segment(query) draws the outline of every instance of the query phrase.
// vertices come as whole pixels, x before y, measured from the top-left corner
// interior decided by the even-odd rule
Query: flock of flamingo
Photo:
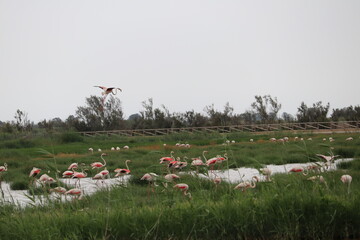
[[[153,193],[156,186],[160,186],[155,181],[160,180],[166,189],[169,183],[173,184],[173,188],[178,189],[182,192],[184,196],[192,197],[189,191],[189,186],[185,183],[176,183],[181,177],[174,172],[183,170],[188,164],[187,157],[183,157],[183,161],[178,157],[174,157],[174,151],[170,151],[170,156],[160,158],[159,164],[163,165],[164,175],[160,176],[154,173],[145,173],[140,180],[148,181],[149,187]],[[68,190],[63,187],[50,188],[50,192],[55,192],[59,194],[71,195],[78,199],[82,198],[83,194],[80,183],[80,179],[87,177],[87,169],[85,164],[71,163],[67,169],[62,174],[62,178],[76,179],[74,187]],[[203,151],[202,155],[204,160],[200,157],[191,158],[191,164],[196,170],[196,175],[199,175],[199,167],[203,166],[208,168],[208,176],[216,186],[221,183],[222,179],[215,174],[214,165],[220,165],[229,159],[226,153],[222,156],[220,155],[207,159],[205,155],[208,151]],[[323,164],[315,163],[306,167],[300,166],[296,166],[290,169],[288,173],[301,173],[306,176],[311,170],[319,174],[330,166],[339,155],[333,155],[332,152],[329,156],[318,154],[315,155],[324,160]],[[110,173],[106,167],[106,161],[104,157],[108,153],[101,153],[100,157],[102,161],[92,162],[89,167],[99,170],[92,178],[97,186],[99,180],[104,185],[104,180],[110,178]],[[40,175],[41,169],[34,166],[29,175],[32,184],[36,182],[49,187],[51,183],[57,182],[56,180],[45,173],[37,179],[36,177]],[[259,176],[253,176],[251,181],[247,180],[239,183],[234,188],[244,192],[249,188],[256,188],[256,183],[260,181]],[[120,178],[123,182],[123,177],[131,173],[128,164],[132,160],[126,160],[125,163],[126,168],[114,168],[115,178]],[[264,177],[265,181],[271,182],[272,171],[268,168],[260,168],[259,171]],[[350,190],[350,185],[352,181],[352,177],[346,174],[341,176],[340,181],[348,185],[348,193]],[[321,174],[307,178],[311,181],[318,181],[325,184],[327,183]],[[9,170],[6,163],[0,167],[0,179],[2,174]],[[286,137],[280,142],[289,140]],[[126,145],[124,149],[130,149]],[[76,171],[81,167],[82,171]],[[269,140],[273,142],[274,138]],[[89,151],[93,152],[91,147]],[[150,190],[148,190],[148,195],[150,194]],[[349,138],[345,140],[353,140]],[[111,150],[115,150],[113,147]]]

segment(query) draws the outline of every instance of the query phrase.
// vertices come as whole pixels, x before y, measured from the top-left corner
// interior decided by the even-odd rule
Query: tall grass
[[[92,154],[87,151],[88,147],[100,147],[107,151],[108,170],[123,166],[126,159],[132,160],[129,166],[132,171],[132,178],[128,185],[119,185],[98,192],[91,196],[86,196],[81,200],[70,200],[66,202],[52,199],[49,204],[22,209],[6,205],[0,208],[0,227],[1,239],[356,239],[360,238],[360,204],[359,160],[341,164],[339,171],[323,173],[326,183],[312,182],[300,174],[277,174],[272,177],[273,182],[260,182],[255,189],[249,189],[245,192],[234,190],[234,185],[223,182],[217,187],[210,181],[187,175],[181,176],[181,182],[189,184],[192,199],[186,197],[180,192],[170,186],[166,188],[159,184],[154,193],[149,194],[148,184],[139,180],[144,173],[149,172],[164,174],[159,158],[169,154],[171,150],[175,151],[175,156],[201,157],[202,151],[207,150],[209,158],[226,152],[229,156],[228,167],[251,166],[259,167],[264,164],[282,164],[290,162],[318,161],[314,153],[325,154],[334,148],[334,152],[341,151],[353,157],[358,150],[358,139],[352,142],[338,141],[331,143],[322,141],[322,136],[312,136],[313,142],[268,143],[269,136],[256,136],[255,143],[248,142],[249,135],[201,135],[186,135],[146,138],[124,138],[96,139],[84,138],[82,142],[75,141],[65,142],[55,139],[44,141],[32,148],[0,149],[0,160],[8,163],[9,171],[3,175],[4,179],[15,183],[18,178],[27,183],[29,170],[34,166],[51,171],[49,175],[55,174],[56,169],[63,170],[72,162],[89,164],[99,160],[99,153]],[[346,186],[339,181],[342,174],[351,174],[353,178],[349,194]],[[174,147],[177,141],[188,142],[193,146],[189,149]],[[130,145],[130,150],[110,151],[110,146]],[[236,144],[222,144],[235,138]],[[90,170],[89,175],[95,174],[95,170]],[[339,139],[341,134],[332,137]],[[162,143],[168,143],[165,148]],[[40,148],[48,151],[39,151]]]

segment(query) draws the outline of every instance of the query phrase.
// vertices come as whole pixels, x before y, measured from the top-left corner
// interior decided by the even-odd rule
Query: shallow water
[[[3,192],[4,198],[0,197],[0,201],[4,204],[14,204],[21,207],[36,205],[42,205],[47,203],[48,199],[60,199],[63,201],[71,201],[74,197],[70,196],[60,195],[53,192],[47,196],[37,195],[33,199],[27,190],[11,190],[9,184],[5,182],[1,182],[1,188]],[[201,174],[198,176],[206,178],[211,178],[220,177],[223,181],[227,181],[231,183],[239,183],[239,182],[251,180],[253,176],[257,176],[261,181],[265,181],[265,177],[255,168],[249,168],[241,167],[243,168],[231,169],[222,171],[220,170],[215,170],[209,174],[209,177]],[[80,187],[85,195],[90,195],[101,189],[108,188],[115,185],[126,184],[131,176],[124,176],[123,179],[119,178],[105,179],[103,182],[94,180],[90,178],[84,178],[80,180]],[[291,168],[298,166],[306,167],[315,163],[292,163],[294,164],[276,165],[270,165],[264,166],[270,169],[272,173],[271,175],[282,173],[288,173]],[[341,159],[335,160],[334,164],[327,169],[322,171],[331,171],[336,170],[338,163],[352,161],[352,157],[346,159]],[[76,179],[61,179],[59,180],[70,186],[75,186]],[[188,172],[183,172],[179,174],[189,174]],[[194,175],[194,171],[189,173]],[[323,162],[317,162],[320,164]]]

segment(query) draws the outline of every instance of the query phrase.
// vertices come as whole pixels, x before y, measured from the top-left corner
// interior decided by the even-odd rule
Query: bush
[[[68,133],[63,133],[60,138],[62,143],[81,142],[85,141],[84,140],[82,136],[80,134],[71,132],[66,132]]]

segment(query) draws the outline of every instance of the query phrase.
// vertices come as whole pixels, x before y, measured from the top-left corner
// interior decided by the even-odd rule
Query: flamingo
[[[95,184],[97,184],[99,180],[102,180],[102,184],[103,183],[105,182],[103,181],[105,177],[106,176],[100,173],[97,173],[96,175],[92,177],[93,180],[97,180]]]
[[[216,177],[212,180],[215,185],[215,190],[217,190],[217,186],[222,182],[222,179],[220,177]]]
[[[86,169],[81,172],[74,172],[72,178],[76,178],[77,179],[75,183],[75,187],[76,187],[78,182],[79,186],[80,188],[80,179],[83,178],[87,177],[87,172],[86,174],[85,170],[88,170]]]
[[[301,166],[296,166],[292,168],[288,171],[291,172],[300,172],[304,175],[307,175],[308,173],[308,169]]]
[[[29,176],[30,177],[36,177],[41,171],[41,169],[34,167],[33,168],[30,173]]]
[[[190,200],[192,197],[190,192],[188,192],[189,186],[187,184],[183,183],[179,183],[179,184],[174,185],[173,189],[174,188],[180,189],[183,193],[184,196],[189,196]]]
[[[93,154],[93,150],[94,152],[93,147],[92,149],[91,147],[87,150]]]
[[[158,175],[154,173],[147,173],[143,175],[143,177],[139,180],[144,180],[148,181],[148,188],[150,187],[152,192],[154,192],[154,186],[158,186],[156,185],[155,184],[156,177],[158,177]],[[149,190],[147,190],[148,194],[148,198],[149,196]]]
[[[180,163],[180,158],[179,157],[175,160],[170,161],[168,165],[168,169],[173,168],[177,168]]]
[[[103,98],[103,105],[105,102],[105,100],[108,94],[113,93],[111,94],[115,95],[117,94],[117,90],[119,90],[121,93],[122,91],[122,89],[114,87],[110,87],[98,86],[93,86],[96,87],[100,88],[104,91],[102,92]]]
[[[321,154],[317,154],[315,155],[321,158],[326,161],[325,164],[326,168],[330,167],[333,162],[334,162],[335,158],[340,157],[340,155],[333,155],[332,152],[330,156],[328,156]]]
[[[99,162],[95,162],[90,164],[93,170],[95,168],[100,168],[106,166],[106,162],[104,158],[102,157],[107,155],[106,153],[102,153],[101,156],[100,156],[104,163]]]
[[[267,181],[271,181],[270,176],[272,172],[271,169],[267,168],[260,168],[260,172],[265,176],[265,180]]]
[[[327,184],[323,176],[319,175],[315,175],[317,176],[312,176],[306,179],[313,182],[318,181],[321,183],[324,183],[326,186],[327,188]]]
[[[116,177],[122,177],[122,179],[123,181],[123,177],[126,175],[130,174],[131,170],[130,172],[128,165],[128,162],[131,162],[131,160],[127,160],[125,161],[126,169],[124,169],[118,168],[113,171],[116,172],[115,178]]]
[[[105,177],[111,178],[110,177],[110,176],[109,172],[106,168],[105,166],[105,169],[99,172],[101,174]]]
[[[76,197],[76,195],[79,200],[82,198],[82,190],[77,188],[72,188],[74,189],[71,189],[65,192],[64,194],[67,195],[71,195]]]
[[[68,171],[64,171],[62,174],[63,179],[64,178],[68,178],[73,176],[74,172],[75,171],[71,171],[67,170]]]
[[[172,150],[170,153],[171,156],[169,157],[164,157],[160,158],[160,164],[167,163],[168,163],[175,160],[175,159],[173,155],[174,152]]]
[[[77,169],[78,167],[78,163],[74,163],[70,164],[70,166],[68,168],[68,170]]]
[[[64,194],[66,191],[67,190],[63,187],[56,187],[51,189],[50,188],[50,192],[54,192],[60,194]]]
[[[192,158],[192,160],[191,165],[196,167],[196,173],[198,176],[199,172],[199,166],[201,166],[205,165],[201,158],[202,157],[197,157],[199,158]]]
[[[126,145],[122,148],[125,149],[129,149],[129,146]]]
[[[176,168],[180,170],[181,170],[188,165],[188,164],[187,160],[186,162],[187,158],[186,156],[182,158],[185,160],[181,162],[182,161],[178,162],[178,164],[174,167]]]
[[[348,184],[348,195],[350,192],[350,185],[352,181],[352,176],[348,175],[342,175],[340,179],[342,183],[343,182],[344,184]]]
[[[307,166],[307,168],[310,172],[311,171],[315,172],[320,173],[321,171],[322,166],[320,164],[316,163],[312,164],[311,164]]]
[[[5,162],[3,166],[0,166],[0,173],[3,172],[7,171],[8,170],[7,166],[7,162],[6,164]]]
[[[203,166],[204,164],[204,163],[201,159],[201,157],[197,157],[199,158],[192,158],[192,160],[191,165],[194,166]]]
[[[43,174],[39,179],[39,181],[45,184],[50,184],[57,181],[54,180],[54,179],[46,174]]]
[[[256,180],[242,182],[235,186],[234,189],[239,189],[243,192],[247,191],[246,190],[246,189],[251,188],[255,188],[256,186],[256,182],[260,181],[259,180],[257,176],[254,176],[251,178]]]
[[[354,139],[352,137],[348,137],[347,139],[346,137],[346,141],[352,141]]]

